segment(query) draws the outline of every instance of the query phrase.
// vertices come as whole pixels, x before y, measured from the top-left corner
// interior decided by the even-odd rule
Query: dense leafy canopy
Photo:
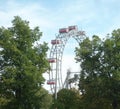
[[[78,90],[74,89],[61,89],[58,93],[57,101],[54,102],[56,103],[55,106],[59,109],[78,109],[79,108],[80,94]]]
[[[80,43],[80,47],[78,48],[76,48],[76,57],[77,61],[81,63],[81,69],[79,85],[79,89],[83,96],[82,101],[84,105],[83,106],[84,109],[120,109],[120,29],[112,31],[112,34],[107,36],[106,39],[102,40],[99,37],[94,35],[91,40],[88,37]]]
[[[36,43],[41,37],[42,33],[40,32],[38,27],[33,28],[32,30],[29,26],[29,22],[22,20],[20,17],[16,16],[12,22],[12,27],[8,28],[1,27],[0,30],[0,80],[0,108],[4,109],[34,109],[32,108],[37,109],[41,108],[41,102],[43,98],[44,93],[40,93],[42,89],[42,84],[44,83],[44,79],[42,75],[48,68],[49,65],[46,58],[46,53],[48,49],[46,42],[42,44]]]

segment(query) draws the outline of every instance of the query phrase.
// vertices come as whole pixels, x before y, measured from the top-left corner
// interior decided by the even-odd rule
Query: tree
[[[47,45],[45,42],[42,44],[37,43],[41,37],[42,34],[37,26],[33,29],[30,29],[29,24],[29,22],[27,21],[22,20],[19,16],[16,16],[12,22],[12,27],[8,28],[1,27],[0,30],[0,71],[1,75],[0,88],[0,108],[5,109],[32,109],[39,109],[40,107],[40,103],[42,99],[42,94],[38,95],[37,93],[41,90],[44,79],[42,75],[48,68],[49,66],[46,56],[46,53],[48,49]]]
[[[39,100],[41,99],[38,99],[38,103],[40,103],[39,106],[40,109],[50,109],[50,107],[51,107],[53,102],[53,98],[51,94],[47,93],[49,92],[43,88],[41,88],[41,89],[38,93],[37,91],[37,96],[43,97],[42,98],[40,102]]]
[[[61,89],[58,93],[57,101],[55,102],[56,104],[54,105],[56,105],[58,109],[78,109],[79,107],[80,95],[78,91],[79,90],[73,89]]]
[[[113,31],[112,36],[106,36],[108,37],[104,40],[101,40],[99,37],[94,35],[91,40],[88,38],[87,38],[80,43],[80,47],[78,48],[76,48],[76,58],[78,62],[81,62],[81,70],[82,68],[80,75],[79,88],[81,92],[82,93],[84,106],[82,106],[86,109],[110,109],[119,109],[120,107],[120,102],[119,104],[120,98],[120,88],[119,90],[120,84],[120,67],[119,69],[120,63],[120,29]]]

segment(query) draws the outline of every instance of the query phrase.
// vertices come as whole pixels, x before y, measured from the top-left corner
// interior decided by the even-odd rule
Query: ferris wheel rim
[[[62,88],[64,87],[64,84],[62,80],[62,62],[63,54],[66,44],[71,37],[75,39],[79,44],[80,42],[80,41],[86,37],[85,32],[86,31],[78,31],[78,29],[74,29],[70,31],[65,30],[64,29],[66,29],[66,28],[63,29],[62,32],[64,30],[64,32],[66,33],[60,33],[60,31],[59,29],[59,33],[56,37],[54,41],[53,39],[53,42],[51,41],[52,46],[50,52],[49,58],[56,59],[56,65],[55,67],[57,68],[53,68],[54,64],[53,66],[54,63],[50,63],[51,70],[49,72],[49,79],[54,79],[54,77],[56,81],[55,81],[56,83],[55,84],[51,84],[50,86],[51,88],[51,92],[54,93],[55,93],[55,88],[57,88],[58,82],[59,84],[59,88],[58,90],[56,89],[57,91]],[[55,77],[55,72],[57,76],[58,75],[60,77]]]

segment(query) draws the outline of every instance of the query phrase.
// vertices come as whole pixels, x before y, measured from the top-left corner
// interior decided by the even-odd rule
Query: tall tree
[[[46,43],[40,44],[34,44],[41,38],[42,34],[39,29],[40,28],[36,27],[32,30],[29,26],[29,22],[27,21],[22,20],[19,16],[16,16],[12,22],[12,27],[8,28],[1,27],[0,30],[0,71],[1,75],[0,84],[0,108],[5,109],[32,109],[39,109],[40,107],[40,102],[42,98],[42,94],[38,94],[38,93],[41,89],[44,79],[42,75],[48,68],[48,64],[46,56],[46,51],[47,53],[48,48]]]
[[[79,88],[83,96],[83,102],[85,103],[84,108],[87,109],[87,108],[91,109],[119,109],[120,107],[120,102],[119,104],[120,98],[120,88],[119,90],[120,84],[120,60],[120,29],[116,30],[114,30],[112,34],[107,36],[105,40],[101,40],[98,36],[93,36],[91,40],[88,38],[87,38],[81,43],[79,48],[76,48],[76,57],[77,61],[81,63],[81,70],[82,68],[80,75]]]

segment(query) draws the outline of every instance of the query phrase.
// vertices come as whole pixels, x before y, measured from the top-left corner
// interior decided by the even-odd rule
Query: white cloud
[[[2,23],[1,21],[1,25],[5,26],[9,26],[11,24],[6,22],[11,22],[11,21],[13,18],[13,16],[17,16],[17,15],[21,17],[26,20],[30,21],[30,25],[33,27],[36,26],[40,26],[44,28],[46,28],[52,26],[52,22],[48,20],[47,16],[46,16],[49,12],[49,10],[48,10],[39,4],[35,3],[31,4],[26,4],[28,5],[21,4],[15,1],[9,1],[8,0],[7,5],[5,10],[0,10],[0,19],[4,19]]]

